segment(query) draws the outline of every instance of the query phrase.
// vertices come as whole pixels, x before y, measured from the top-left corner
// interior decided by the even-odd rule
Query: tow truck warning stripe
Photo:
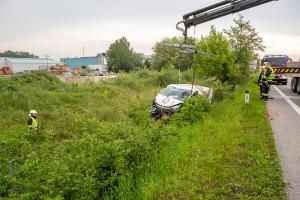
[[[280,72],[281,73],[299,73],[300,72],[300,68],[275,68],[273,71],[276,73]]]

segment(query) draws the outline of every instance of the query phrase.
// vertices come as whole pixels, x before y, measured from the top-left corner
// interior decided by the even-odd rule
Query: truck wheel
[[[293,92],[296,92],[297,88],[297,78],[293,78],[292,81],[291,86],[293,87],[291,87]]]
[[[296,80],[297,84],[297,91],[296,91],[299,95],[300,93],[300,78],[297,78],[297,82]]]
[[[288,81],[288,79],[285,79],[282,81],[282,85],[287,85]]]

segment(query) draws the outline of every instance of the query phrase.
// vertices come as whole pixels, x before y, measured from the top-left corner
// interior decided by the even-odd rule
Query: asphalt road
[[[286,191],[290,200],[300,200],[300,95],[293,93],[290,88],[289,84],[285,86],[281,85],[271,86],[270,99],[267,104],[269,117],[271,122],[272,127],[275,138],[277,148],[280,158],[281,163],[283,170],[285,182],[287,183]]]

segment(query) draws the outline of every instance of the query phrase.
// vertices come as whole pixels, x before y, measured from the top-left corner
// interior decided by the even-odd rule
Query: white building
[[[46,70],[50,69],[51,66],[58,64],[64,64],[61,62],[56,60],[44,58],[43,59],[33,58],[14,58],[0,57],[0,67],[10,67],[10,69],[12,72],[13,73],[26,72],[31,71]]]

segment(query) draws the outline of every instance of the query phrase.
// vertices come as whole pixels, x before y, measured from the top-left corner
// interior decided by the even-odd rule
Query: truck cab
[[[291,60],[288,56],[289,55],[265,55],[262,60],[262,65],[264,62],[268,62],[271,65],[273,69],[275,69],[275,77],[274,81],[278,82],[276,83],[282,83],[280,84],[286,85],[288,80],[284,72],[281,72],[281,70],[276,70],[277,69],[282,69],[287,67],[287,62]]]

